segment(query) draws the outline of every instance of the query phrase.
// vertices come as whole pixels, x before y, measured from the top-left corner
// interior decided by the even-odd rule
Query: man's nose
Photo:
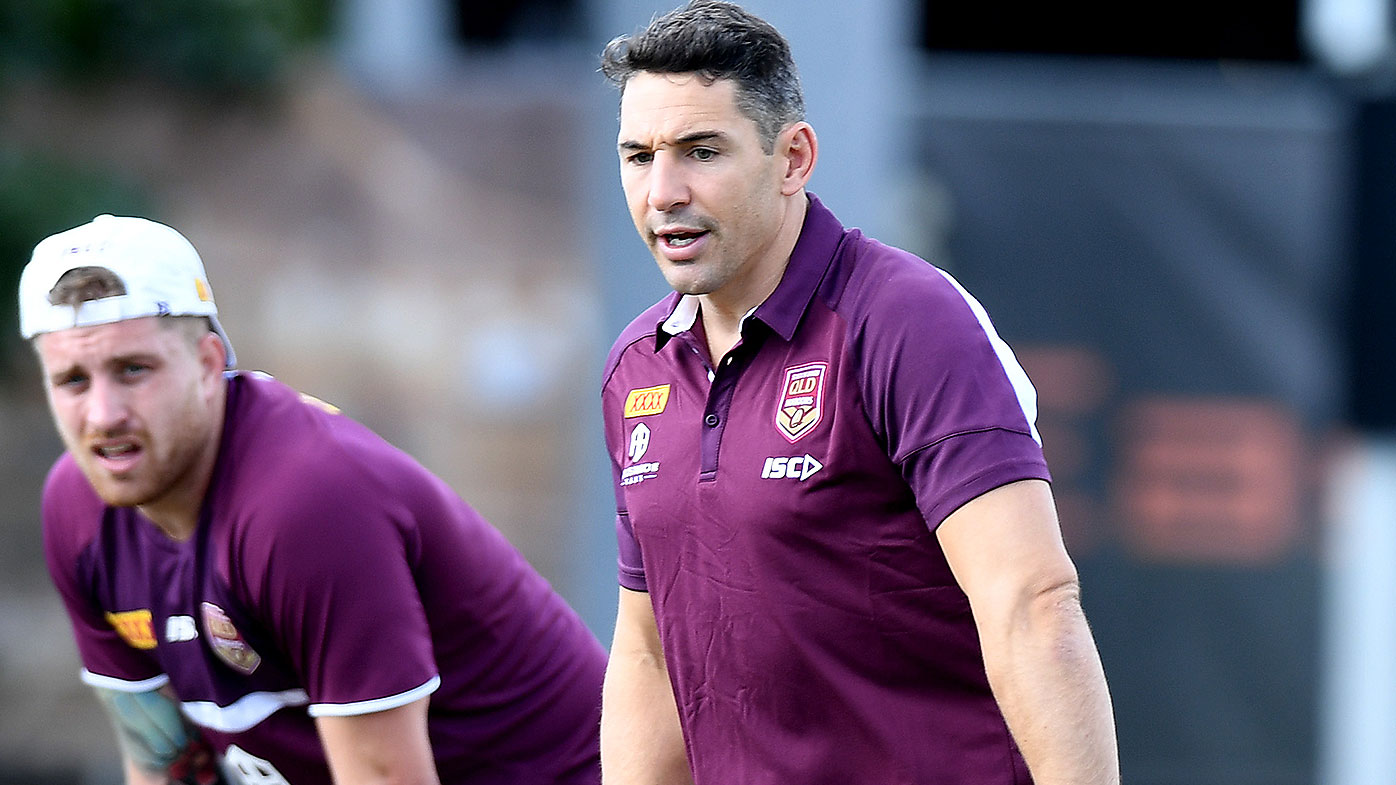
[[[681,159],[677,158],[673,152],[662,151],[656,154],[650,166],[649,200],[650,206],[657,211],[668,212],[689,202],[690,193]]]
[[[127,393],[123,386],[108,379],[98,377],[93,379],[87,397],[86,418],[91,429],[100,432],[108,432],[119,430],[125,423],[129,414],[129,403]]]

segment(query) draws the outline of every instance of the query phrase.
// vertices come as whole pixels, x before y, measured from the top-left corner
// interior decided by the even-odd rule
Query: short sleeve
[[[924,263],[880,289],[878,305],[862,310],[866,315],[859,346],[869,418],[912,490],[929,527],[933,528],[966,502],[998,486],[1024,479],[1050,479],[1035,426],[1036,392],[1007,344],[999,337],[983,307],[949,275]]]
[[[616,532],[618,544],[618,582],[624,588],[636,591],[647,591],[647,583],[639,545],[633,533],[628,514],[619,512],[616,519]]]
[[[94,584],[95,554],[104,508],[67,455],[55,465],[46,482],[41,507],[44,552],[47,569],[69,618],[86,682],[109,688],[136,691],[155,689],[168,680],[148,650],[156,645],[152,618],[149,609],[118,609],[110,615],[100,606]]]
[[[241,567],[252,607],[258,608],[306,689],[312,714],[352,714],[389,708],[414,698],[438,677],[425,610],[410,567],[417,551],[408,514],[393,507],[386,493],[376,494],[332,481],[309,480],[295,494],[283,494],[272,520],[261,521],[241,537],[231,562]]]
[[[623,419],[620,413],[622,403],[603,386],[602,397],[603,418],[605,425],[605,438],[608,451],[617,513],[615,523],[617,550],[618,583],[621,587],[637,591],[648,591],[640,544],[634,534],[626,506],[621,466]],[[613,370],[618,357],[613,356],[609,369]]]

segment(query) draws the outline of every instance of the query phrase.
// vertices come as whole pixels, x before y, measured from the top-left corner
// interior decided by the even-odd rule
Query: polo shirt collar
[[[830,266],[843,236],[844,227],[813,193],[808,193],[809,204],[802,229],[780,282],[770,296],[744,318],[754,315],[787,341],[792,339],[796,328]],[[658,326],[656,333],[656,351],[662,348],[669,338],[694,329],[699,311],[699,299],[693,295],[675,295],[669,314]]]
[[[803,227],[780,282],[770,296],[756,308],[755,316],[788,342],[793,338],[797,326],[832,264],[843,237],[844,228],[837,218],[814,194],[810,193],[808,207]]]
[[[699,310],[699,299],[694,295],[681,295],[667,319],[660,324],[660,332],[671,336],[680,334],[691,329],[696,321]]]

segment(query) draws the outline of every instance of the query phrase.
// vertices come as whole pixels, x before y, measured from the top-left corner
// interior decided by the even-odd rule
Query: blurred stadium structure
[[[1138,785],[1368,785],[1396,771],[1396,534],[1389,438],[1396,421],[1392,294],[1396,292],[1396,109],[1390,0],[1225,0],[1142,4],[751,1],[792,39],[823,154],[812,187],[843,219],[950,269],[986,306],[1040,388],[1042,430],[1063,518],[1116,700],[1125,780]],[[614,170],[615,96],[594,71],[599,47],[673,3],[595,0],[122,3],[23,1],[0,12],[0,57],[0,275],[10,293],[31,244],[100,210],[142,212],[180,228],[202,250],[244,367],[264,369],[349,411],[434,468],[513,539],[608,640],[615,593],[609,485],[595,404],[599,367],[612,335],[664,289],[626,218]],[[0,783],[114,783],[111,736],[74,676],[78,664],[40,562],[37,491],[59,447],[7,303],[0,338],[0,488]],[[38,31],[95,54],[77,64],[47,55]],[[118,67],[138,49],[143,68]]]

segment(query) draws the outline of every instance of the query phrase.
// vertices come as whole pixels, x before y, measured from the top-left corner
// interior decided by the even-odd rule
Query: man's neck
[[[809,206],[809,198],[802,191],[789,199],[785,217],[767,255],[768,261],[752,270],[752,276],[733,291],[716,292],[698,296],[701,305],[700,316],[702,320],[712,361],[716,366],[739,341],[742,320],[773,293],[784,276],[790,257],[802,231]]]
[[[700,312],[710,356],[714,366],[720,363],[725,356],[740,340],[741,315],[734,319],[725,314],[710,314],[715,308],[710,308],[709,303],[703,301]]]
[[[185,476],[177,480],[169,492],[157,500],[137,506],[141,513],[172,540],[183,542],[192,537],[197,527],[217,463],[226,414],[228,382],[224,379],[222,387],[211,405],[213,409],[210,430],[201,441],[203,448],[187,468]]]

